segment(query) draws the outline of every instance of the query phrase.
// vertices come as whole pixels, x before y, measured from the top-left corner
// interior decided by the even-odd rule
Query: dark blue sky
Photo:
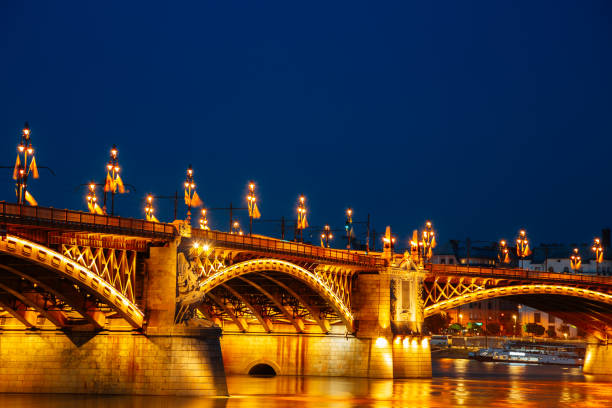
[[[187,165],[193,163],[199,193],[208,207],[243,203],[248,179],[256,180],[263,218],[293,217],[298,193],[307,194],[310,225],[343,224],[344,208],[352,205],[359,220],[370,212],[377,230],[390,223],[401,239],[431,218],[441,239],[470,237],[474,240],[512,238],[523,225],[535,241],[561,242],[589,241],[602,227],[611,225],[612,71],[612,9],[606,1],[452,2],[328,2],[300,4],[293,2],[195,2],[191,5],[163,2],[18,2],[0,4],[0,146],[4,165],[13,163],[22,122],[29,119],[39,164],[53,167],[56,178],[43,172],[30,189],[41,205],[85,210],[84,191],[74,187],[93,179],[102,180],[111,144],[118,144],[124,182],[136,185],[137,193],[118,199],[119,214],[140,217],[144,193],[170,194],[181,187]],[[0,199],[14,200],[9,170],[4,171]],[[212,214],[212,223],[226,228],[226,214]],[[158,210],[161,220],[171,219],[170,202]]]

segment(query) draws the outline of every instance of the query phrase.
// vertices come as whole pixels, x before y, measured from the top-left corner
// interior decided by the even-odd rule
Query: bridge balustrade
[[[501,268],[470,266],[466,266],[442,264],[429,264],[427,267],[432,274],[445,274],[468,275],[483,277],[498,277],[511,279],[532,280],[563,281],[570,281],[578,283],[591,284],[612,284],[612,276],[603,276],[579,274],[548,272],[517,268]]]
[[[378,257],[341,250],[326,248],[322,248],[306,244],[284,241],[270,238],[254,237],[232,234],[216,231],[192,229],[192,237],[198,239],[207,240],[215,242],[219,242],[232,247],[267,251],[302,256],[307,258],[331,260],[344,263],[355,264],[374,268],[385,267],[385,260]]]
[[[114,216],[94,214],[70,210],[49,208],[34,206],[26,206],[4,202],[0,202],[0,219],[6,221],[16,221],[21,223],[37,225],[42,224],[62,225],[60,224],[71,225],[80,224],[84,226],[96,226],[120,229],[136,234],[142,233],[157,234],[168,236],[172,236],[176,234],[176,230],[174,226],[170,224],[151,222],[137,219]]]

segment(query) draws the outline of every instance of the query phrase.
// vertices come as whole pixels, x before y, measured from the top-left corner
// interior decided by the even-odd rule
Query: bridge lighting
[[[184,183],[185,190],[184,199],[187,206],[187,222],[190,223],[191,219],[191,207],[199,207],[203,205],[203,204],[196,191],[195,188],[196,187],[193,176],[193,169],[191,163],[187,170],[187,175],[186,179]]]
[[[350,250],[351,248],[351,241],[353,237],[354,233],[353,226],[353,221],[352,217],[353,215],[353,211],[350,207],[346,211],[346,217],[345,228],[347,236],[347,249]]]
[[[147,221],[158,222],[159,222],[157,218],[156,218],[154,214],[153,199],[154,199],[153,195],[149,194],[146,198],[145,211],[145,217]]]
[[[118,150],[115,144],[113,145],[110,151],[110,159],[106,166],[107,170],[107,174],[104,187],[104,211],[106,211],[107,193],[111,192],[111,215],[114,215],[114,198],[116,194],[125,194],[125,188],[122,180],[119,174],[120,170],[118,163]]]
[[[603,247],[599,238],[595,238],[594,243],[592,247],[592,251],[595,253],[596,269],[596,274],[599,275],[599,267],[600,265],[603,261]]]
[[[325,224],[323,233],[321,235],[321,247],[325,248],[329,248],[330,246],[330,240],[333,239],[333,235],[331,232],[330,226]]]
[[[203,208],[201,210],[201,217],[199,221],[200,227],[200,229],[207,230],[209,230],[207,216],[207,209]]]
[[[26,200],[31,206],[36,206],[37,202],[27,189],[28,179],[31,174],[34,179],[40,178],[34,155],[34,150],[31,143],[29,124],[26,122],[22,131],[20,142],[17,149],[18,153],[15,164],[13,174],[13,178],[16,182],[16,191],[18,205],[23,205]]]
[[[521,229],[518,236],[516,240],[516,249],[518,258],[521,260],[521,268],[524,262],[524,258],[530,255],[531,251],[529,248],[529,243],[525,229]]]
[[[388,344],[388,342],[386,338],[384,337],[378,337],[376,340],[375,345],[379,348],[383,348],[387,346]]]
[[[570,257],[570,265],[572,270],[577,271],[580,269],[581,265],[581,259],[578,248],[574,248],[571,256]]]
[[[424,337],[421,342],[422,349],[423,348],[428,348],[429,346],[429,341],[427,337]]]
[[[307,220],[306,216],[307,210],[305,206],[305,196],[301,194],[298,201],[297,216],[297,220],[296,227],[299,233],[299,238],[300,242],[303,242],[303,230],[307,228],[308,226]]]
[[[425,262],[429,261],[433,255],[433,249],[436,245],[435,233],[433,229],[431,221],[426,221],[425,228],[422,232],[422,239],[420,243],[422,251],[422,257]]]
[[[249,190],[247,197],[247,207],[249,215],[249,236],[252,236],[253,219],[257,219],[261,217],[259,210],[256,203],[257,199],[255,195],[255,183],[252,181],[250,181],[248,186]]]
[[[499,244],[499,251],[497,257],[499,263],[502,264],[506,264],[510,263],[509,249],[508,249],[506,240],[502,239]]]

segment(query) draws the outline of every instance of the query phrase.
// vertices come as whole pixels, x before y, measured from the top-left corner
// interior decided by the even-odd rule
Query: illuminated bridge
[[[0,375],[5,374],[2,390],[53,392],[96,392],[222,395],[225,391],[225,373],[249,373],[265,367],[278,374],[355,376],[381,378],[426,377],[432,375],[428,339],[421,331],[423,318],[463,304],[503,296],[548,312],[582,328],[599,342],[606,342],[612,332],[612,278],[497,268],[480,268],[451,265],[421,265],[417,257],[395,254],[389,245],[377,253],[330,249],[260,236],[247,236],[190,228],[183,220],[170,224],[64,210],[0,203]],[[603,346],[594,343],[584,371],[612,374],[612,354]],[[28,372],[24,364],[40,359],[42,368]]]

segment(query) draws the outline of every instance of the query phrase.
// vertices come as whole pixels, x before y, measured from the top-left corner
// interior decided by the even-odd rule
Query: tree
[[[547,336],[551,338],[555,338],[557,337],[557,333],[555,328],[554,326],[550,326],[547,330]]]
[[[463,329],[463,327],[458,323],[453,323],[453,324],[449,326],[449,331],[457,333],[461,333]]]
[[[546,331],[544,327],[538,324],[534,323],[527,323],[525,326],[525,331],[526,333],[530,333],[534,335],[539,336],[543,335]]]

